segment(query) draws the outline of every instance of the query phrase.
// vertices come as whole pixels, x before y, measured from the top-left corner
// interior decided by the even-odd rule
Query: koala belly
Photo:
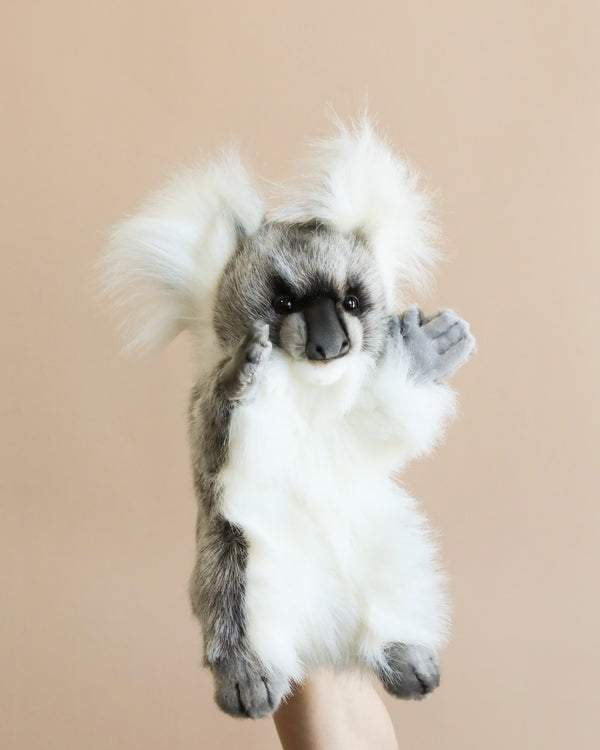
[[[444,631],[444,607],[442,579],[435,565],[435,552],[424,521],[411,498],[391,480],[364,443],[364,432],[340,417],[309,419],[296,400],[261,391],[252,403],[237,409],[232,418],[228,461],[221,475],[223,487],[223,515],[242,529],[248,544],[245,599],[245,614],[249,644],[264,664],[297,680],[312,666],[323,664],[338,666],[375,665],[386,643],[393,641],[438,646]]]

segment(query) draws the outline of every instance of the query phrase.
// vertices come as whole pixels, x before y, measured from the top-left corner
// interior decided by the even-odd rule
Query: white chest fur
[[[393,483],[380,445],[369,440],[368,387],[367,369],[358,367],[354,375],[334,384],[319,387],[298,381],[288,361],[274,357],[253,401],[236,410],[231,423],[229,459],[223,471],[223,515],[243,529],[250,549],[246,575],[246,618],[251,645],[265,664],[283,666],[292,677],[299,678],[307,664],[327,662],[338,664],[376,661],[384,644],[392,640],[438,646],[444,625],[440,578],[435,568],[435,551],[413,500]]]

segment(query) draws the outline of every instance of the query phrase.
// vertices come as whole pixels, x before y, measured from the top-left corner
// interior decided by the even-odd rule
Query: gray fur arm
[[[193,388],[189,411],[189,433],[197,492],[199,499],[205,495],[198,486],[199,477],[203,475],[215,476],[221,469],[226,457],[229,430],[232,411],[239,403],[247,401],[252,397],[268,360],[272,347],[268,337],[269,326],[256,324],[246,334],[229,360],[224,360],[209,374],[207,378]]]
[[[197,559],[190,582],[190,597],[194,613],[201,622],[204,640],[205,664],[213,671],[215,701],[221,709],[232,716],[258,718],[270,715],[278,706],[288,687],[287,679],[265,669],[249,647],[246,634],[245,593],[248,546],[241,529],[219,515],[212,519],[200,518]]]
[[[475,352],[475,340],[470,331],[469,324],[450,310],[441,310],[430,318],[424,318],[418,307],[409,307],[401,316],[392,318],[391,331],[393,338],[401,337],[404,350],[409,358],[409,376],[414,382],[425,383],[442,380],[453,375]]]
[[[206,665],[214,675],[215,699],[221,709],[232,716],[257,718],[271,714],[278,706],[288,686],[286,678],[265,669],[249,647],[246,632],[245,590],[248,547],[242,530],[222,516],[220,511],[222,491],[220,473],[227,459],[230,423],[232,414],[237,405],[251,399],[271,351],[267,326],[256,325],[245,336],[230,359],[220,363],[204,382],[193,389],[189,413],[190,431],[195,488],[199,505],[197,531],[197,556],[189,587],[192,608],[202,627]]]

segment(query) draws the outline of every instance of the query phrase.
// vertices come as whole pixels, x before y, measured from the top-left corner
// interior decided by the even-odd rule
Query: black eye
[[[359,308],[359,302],[358,298],[354,295],[349,295],[345,297],[343,302],[343,306],[347,311],[352,312],[357,312]]]
[[[295,305],[294,301],[292,297],[288,295],[281,295],[276,297],[273,301],[273,306],[277,313],[282,314],[289,314],[295,311]]]

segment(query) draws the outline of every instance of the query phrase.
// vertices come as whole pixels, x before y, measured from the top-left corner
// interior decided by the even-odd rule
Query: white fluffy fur
[[[153,349],[165,344],[182,330],[188,328],[200,334],[206,332],[212,304],[212,296],[223,268],[235,246],[238,229],[249,235],[257,230],[264,216],[263,201],[253,187],[236,151],[232,150],[213,163],[186,170],[173,177],[164,188],[152,194],[139,212],[118,226],[113,233],[103,264],[102,287],[118,306],[124,306],[129,310],[128,325],[130,348]]]
[[[251,645],[266,666],[298,680],[313,665],[356,666],[381,662],[384,644],[394,641],[437,647],[445,636],[446,616],[443,577],[436,566],[436,550],[424,520],[409,495],[392,481],[391,474],[399,463],[432,447],[453,407],[453,392],[440,384],[426,387],[410,384],[398,370],[399,360],[395,354],[388,370],[371,371],[361,353],[348,355],[348,369],[337,382],[316,388],[306,381],[299,365],[284,354],[274,351],[254,402],[235,411],[231,428],[229,461],[221,476],[224,484],[223,513],[242,528],[249,545],[246,594],[248,633]],[[388,377],[395,367],[396,377]]]
[[[435,257],[436,228],[429,215],[429,197],[419,186],[418,176],[405,161],[399,158],[376,132],[367,117],[363,116],[357,125],[349,127],[338,121],[336,136],[315,143],[312,152],[306,159],[304,175],[300,184],[285,191],[285,203],[276,213],[276,219],[293,220],[316,217],[344,232],[360,231],[367,236],[374,251],[379,269],[387,284],[387,292],[391,302],[398,280],[419,287],[427,278],[427,272]]]
[[[117,306],[127,309],[126,334],[131,348],[156,349],[187,328],[197,333],[199,343],[209,333],[214,288],[235,243],[237,227],[247,234],[255,232],[265,215],[265,206],[234,149],[215,162],[198,166],[175,175],[164,188],[153,193],[138,212],[115,228],[102,264],[102,288]],[[318,217],[343,232],[360,231],[370,240],[391,303],[398,283],[421,285],[434,258],[436,230],[429,216],[429,199],[419,187],[417,174],[387,146],[377,134],[366,117],[350,128],[339,122],[336,136],[317,143],[307,161],[304,181],[287,189],[287,203],[271,213],[273,219],[290,220]]]
[[[364,354],[356,351],[323,371],[274,349],[254,401],[235,410],[232,419],[228,462],[222,473],[224,515],[242,528],[249,544],[246,595],[248,633],[252,647],[265,664],[297,680],[314,663],[378,663],[383,646],[391,640],[437,647],[446,631],[443,579],[436,566],[436,552],[424,521],[411,498],[390,478],[400,463],[431,448],[453,408],[453,393],[444,386],[411,384],[398,357],[372,371]],[[236,242],[236,226],[251,235],[260,225],[265,210],[236,154],[229,154],[213,165],[184,172],[151,197],[140,212],[116,228],[105,263],[104,287],[117,302],[136,305],[134,346],[155,347],[164,343],[186,327],[204,337],[209,335],[214,292],[219,276]],[[397,279],[419,281],[432,257],[432,228],[427,217],[427,197],[418,189],[416,177],[377,137],[365,119],[353,130],[340,126],[336,137],[317,146],[307,188],[294,192],[292,204],[274,215],[279,219],[320,218],[343,232],[360,231],[369,238],[391,299]]]

